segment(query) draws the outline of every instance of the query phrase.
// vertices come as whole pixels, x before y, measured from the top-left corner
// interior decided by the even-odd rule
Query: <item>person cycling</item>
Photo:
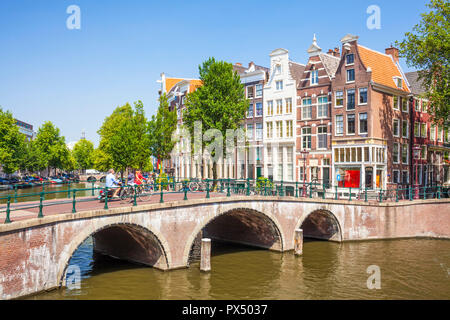
[[[116,197],[120,189],[120,181],[116,180],[116,178],[114,174],[115,173],[113,169],[111,169],[108,171],[108,175],[106,177],[106,182],[105,186],[109,189],[115,190],[112,197]]]
[[[134,183],[139,186],[142,185],[143,181],[147,181],[146,180],[142,175],[141,171],[137,170],[135,174],[135,176]]]

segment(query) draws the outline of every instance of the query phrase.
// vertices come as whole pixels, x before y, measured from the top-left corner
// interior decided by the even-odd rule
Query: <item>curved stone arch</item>
[[[74,253],[87,238],[101,231],[110,227],[125,225],[126,226],[134,226],[140,228],[153,235],[159,246],[164,257],[167,268],[167,270],[172,263],[172,258],[167,241],[162,234],[150,229],[146,226],[138,223],[130,222],[125,222],[118,217],[113,221],[109,220],[102,223],[91,223],[86,227],[75,237],[71,240],[69,246],[64,249],[59,256],[57,282],[58,286],[65,286],[67,268],[68,268],[70,260]]]
[[[194,243],[196,237],[201,230],[211,222],[217,218],[221,216],[236,210],[243,210],[252,211],[265,217],[272,222],[275,227],[280,240],[281,249],[281,253],[285,247],[286,249],[285,238],[281,225],[276,217],[270,213],[265,213],[255,209],[251,206],[240,203],[238,205],[230,207],[220,207],[217,214],[211,215],[199,223],[190,235],[185,246],[183,257],[183,263],[186,267],[188,265],[189,255],[191,248]]]
[[[332,241],[342,242],[343,237],[342,232],[341,224],[337,216],[333,214],[330,210],[323,208],[316,208],[309,213],[301,219],[299,221],[296,226],[294,230],[295,230],[299,229],[306,220],[313,214],[320,211],[326,213],[334,222],[338,230],[338,239]],[[292,238],[292,243],[296,242],[295,241],[295,232]]]

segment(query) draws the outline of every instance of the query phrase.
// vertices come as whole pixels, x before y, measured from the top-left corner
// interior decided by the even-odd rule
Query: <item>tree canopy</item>
[[[448,0],[432,0],[427,6],[432,10],[428,13],[423,13],[421,21],[414,27],[412,32],[405,33],[405,39],[400,42],[396,42],[400,49],[400,55],[406,58],[408,65],[414,67],[419,70],[419,79],[423,81],[423,84],[427,92],[426,97],[430,102],[430,111],[434,116],[436,122],[443,122],[448,125],[450,121],[450,91],[449,87],[450,75],[450,4]]]
[[[85,170],[93,167],[94,161],[93,162],[94,158],[93,159],[94,153],[94,146],[92,142],[85,139],[80,139],[75,145],[73,149],[73,156],[76,162],[76,168],[83,170]]]
[[[186,103],[187,107],[183,116],[184,123],[193,137],[196,120],[202,122],[202,135],[207,131],[211,129],[215,129],[220,131],[224,139],[228,130],[233,130],[237,129],[244,118],[246,110],[248,109],[249,103],[245,97],[244,86],[241,82],[238,74],[233,69],[232,64],[222,61],[216,61],[215,58],[210,58],[199,67],[200,80],[204,83],[197,90],[189,94]],[[217,176],[216,167],[217,162],[213,162],[213,174],[215,180]],[[202,147],[207,146],[213,141],[202,140]],[[226,145],[222,143],[222,154]]]
[[[25,136],[20,133],[19,129],[16,125],[16,122],[9,111],[3,111],[0,106],[0,164],[4,172],[10,174],[18,170],[25,156]]]

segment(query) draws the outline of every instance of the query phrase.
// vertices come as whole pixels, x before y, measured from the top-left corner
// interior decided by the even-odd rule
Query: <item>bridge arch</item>
[[[83,242],[91,236],[99,235],[108,231],[114,230],[117,236],[117,230],[122,238],[127,234],[131,243],[128,244],[136,247],[141,246],[139,249],[142,254],[145,249],[153,249],[153,259],[148,257],[142,257],[141,261],[135,259],[134,262],[150,265],[156,268],[163,270],[169,269],[172,259],[168,244],[164,237],[160,233],[150,229],[146,226],[139,223],[120,221],[120,217],[115,221],[105,221],[102,223],[89,223],[89,226],[84,228],[79,234],[71,240],[59,257],[58,270],[58,286],[65,286],[66,276],[68,266],[73,255]],[[108,238],[115,236],[113,234],[103,234]]]
[[[337,217],[330,211],[326,209],[320,208],[314,210],[302,218],[298,223],[295,229],[303,229],[303,237],[309,238],[332,241],[341,242],[343,238],[342,233],[341,225]],[[291,240],[294,242],[294,239]]]
[[[214,214],[210,215],[199,223],[190,235],[185,246],[183,257],[183,263],[187,266],[189,262],[189,255],[198,235],[204,230],[206,234],[205,237],[213,236],[213,238],[229,242],[235,242],[282,252],[285,247],[285,237],[280,224],[276,217],[270,213],[265,213],[242,204],[238,204],[237,206],[221,208]],[[226,231],[230,237],[229,231],[233,229],[234,233],[230,235],[233,236],[240,235],[245,237],[238,239],[231,239],[226,235]],[[219,228],[214,228],[214,224],[221,226],[219,232]],[[229,228],[232,225],[238,228]],[[249,231],[253,234],[247,234],[246,231]]]

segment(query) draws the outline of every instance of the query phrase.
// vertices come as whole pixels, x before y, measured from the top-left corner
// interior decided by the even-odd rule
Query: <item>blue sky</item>
[[[88,139],[98,143],[97,131],[103,121],[117,106],[142,99],[148,118],[156,112],[160,73],[165,72],[168,76],[194,78],[198,76],[198,65],[210,56],[231,62],[240,62],[246,65],[251,61],[266,67],[269,63],[269,53],[280,46],[289,50],[291,60],[303,63],[307,61],[307,50],[315,32],[319,45],[324,51],[341,45],[339,40],[348,33],[359,35],[359,43],[381,52],[396,40],[401,40],[406,32],[419,22],[421,12],[428,11],[425,0],[399,0],[295,1],[213,0],[169,1],[45,0],[1,0],[0,5],[0,106],[11,111],[16,118],[34,125],[36,129],[45,121],[49,120],[59,127],[67,142],[79,140],[83,128]],[[67,7],[74,4],[81,8],[81,30],[70,30],[66,28]],[[365,24],[369,16],[365,10],[371,5],[378,5],[381,10],[381,30],[369,30]],[[404,71],[411,71],[402,60]]]

